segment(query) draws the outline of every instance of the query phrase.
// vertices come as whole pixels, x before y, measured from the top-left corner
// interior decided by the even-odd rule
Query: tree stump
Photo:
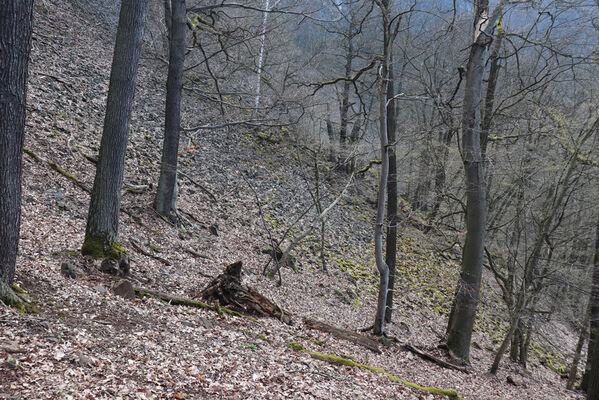
[[[228,265],[223,273],[214,278],[199,294],[200,298],[208,302],[218,302],[218,305],[229,306],[241,312],[261,316],[270,316],[278,319],[287,324],[292,324],[291,316],[274,302],[262,295],[256,290],[241,283],[241,275],[242,261]]]

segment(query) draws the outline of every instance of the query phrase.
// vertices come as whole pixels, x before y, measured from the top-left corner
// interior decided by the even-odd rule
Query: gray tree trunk
[[[473,41],[471,45],[466,74],[462,123],[463,162],[464,166],[467,203],[466,228],[467,231],[462,256],[462,268],[449,320],[447,344],[455,356],[468,362],[471,339],[479,297],[486,229],[486,200],[484,162],[480,139],[480,110],[485,50],[489,43],[490,34],[506,1],[500,1],[496,7],[492,16],[489,16],[488,0],[476,0],[475,7]]]
[[[19,240],[21,208],[22,155],[26,109],[26,94],[28,67],[31,39],[32,10],[33,0],[6,0],[0,7],[0,216],[0,279],[9,285],[13,283]]]
[[[346,143],[347,137],[349,103],[350,81],[344,81],[342,93],[342,101],[340,109],[340,119],[339,142],[343,152],[343,148]],[[351,77],[353,59],[356,56],[354,55],[353,40],[356,20],[355,14],[350,12],[351,13],[347,36],[347,48],[345,68],[345,77]]]
[[[169,62],[167,84],[165,119],[165,134],[163,145],[160,175],[158,187],[154,205],[158,213],[168,217],[176,201],[177,164],[181,114],[181,94],[183,83],[183,70],[185,58],[186,11],[185,0],[172,0],[172,13],[170,39]]]
[[[100,150],[90,204],[82,253],[99,259],[107,256],[118,258],[122,249],[117,243],[118,235],[119,215],[124,164],[130,124],[138,62],[140,56],[144,19],[146,11],[146,0],[122,1],[112,64],[106,112]]]

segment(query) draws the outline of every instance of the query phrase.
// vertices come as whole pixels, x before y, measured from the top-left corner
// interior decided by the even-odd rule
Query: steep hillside
[[[292,222],[310,202],[307,187],[314,184],[301,146],[292,140],[293,132],[278,129],[263,133],[242,128],[205,130],[182,146],[179,207],[186,222],[177,226],[159,217],[151,207],[158,174],[166,66],[148,52],[141,62],[126,169],[119,239],[130,252],[133,285],[190,299],[229,263],[243,261],[244,281],[293,314],[294,325],[263,317],[258,322],[238,316],[165,303],[155,298],[123,299],[112,292],[117,278],[98,272],[98,263],[80,256],[94,166],[102,128],[114,34],[113,8],[97,10],[92,2],[47,0],[36,3],[28,101],[22,227],[16,282],[27,291],[41,313],[24,315],[6,307],[0,309],[1,336],[0,397],[28,399],[186,399],[447,399],[430,388],[414,388],[397,378],[425,387],[450,389],[467,399],[580,399],[581,394],[564,390],[565,385],[554,372],[540,365],[524,373],[506,361],[496,378],[485,374],[496,346],[488,330],[501,328],[491,317],[481,319],[469,373],[448,369],[414,355],[398,344],[380,345],[381,353],[305,326],[302,318],[309,317],[352,331],[373,323],[377,277],[373,262],[371,236],[373,215],[374,175],[358,179],[332,210],[327,225],[327,274],[320,269],[317,241],[306,241],[296,250],[298,272],[282,268],[282,287],[261,273],[270,257],[262,252],[269,244],[269,230],[277,237],[290,228],[291,235],[298,233]],[[456,252],[435,250],[435,239],[425,235],[410,222],[415,218],[407,205],[403,210],[399,253],[397,307],[390,333],[401,341],[437,354],[458,269]],[[186,93],[183,119],[186,126],[220,122],[217,110]],[[322,187],[329,191],[328,202],[339,196],[349,177],[333,171]],[[70,262],[78,274],[77,280],[61,276],[61,264]],[[508,376],[518,385],[505,382]]]

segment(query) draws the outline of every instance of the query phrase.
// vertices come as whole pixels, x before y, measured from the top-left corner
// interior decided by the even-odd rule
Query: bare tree
[[[165,117],[165,135],[163,145],[160,177],[154,205],[159,214],[169,217],[172,211],[176,212],[177,186],[177,163],[181,115],[181,94],[183,83],[183,73],[186,43],[185,39],[186,27],[186,15],[185,0],[172,0],[172,12],[169,36],[170,45]]]

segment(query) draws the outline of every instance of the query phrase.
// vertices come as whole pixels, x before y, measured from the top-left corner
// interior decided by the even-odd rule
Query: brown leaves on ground
[[[173,306],[152,298],[127,300],[112,293],[117,278],[98,272],[99,264],[76,255],[83,239],[89,195],[46,165],[25,155],[22,229],[16,281],[32,295],[41,314],[23,315],[5,306],[0,307],[0,394],[28,399],[430,399],[434,396],[410,389],[383,376],[363,369],[329,364],[288,348],[289,341],[314,351],[353,358],[358,362],[371,365],[419,385],[454,389],[467,399],[582,399],[578,393],[567,391],[556,375],[542,367],[534,369],[531,375],[521,374],[508,363],[495,379],[485,373],[492,354],[485,349],[472,350],[473,374],[448,370],[393,345],[376,354],[363,347],[302,326],[290,327],[273,318],[258,322],[205,310]],[[371,324],[375,298],[368,290],[356,290],[354,303],[335,295],[356,284],[346,273],[334,268],[330,277],[304,259],[300,275],[283,268],[283,286],[279,288],[260,274],[269,257],[259,252],[267,241],[254,199],[238,174],[244,168],[253,169],[257,162],[248,139],[237,133],[207,132],[200,146],[182,149],[182,166],[218,198],[216,204],[204,191],[183,179],[179,206],[190,219],[179,228],[157,217],[151,208],[153,191],[124,193],[120,233],[122,243],[138,242],[152,257],[131,249],[131,282],[184,297],[198,291],[231,262],[243,259],[246,283],[299,317],[311,317],[348,330]],[[107,92],[114,26],[93,18],[74,2],[47,0],[37,2],[30,77],[26,146],[91,186],[94,172],[93,157],[97,154]],[[143,185],[157,181],[158,144],[162,131],[165,65],[147,57],[141,63],[125,178],[126,183]],[[445,321],[406,309],[405,316],[396,315],[399,324],[390,326],[391,333],[422,348],[434,347],[438,340],[434,333]],[[187,99],[183,118],[193,124],[200,115],[210,117],[210,108]],[[349,228],[340,223],[331,240],[337,245],[348,229],[368,237],[370,226],[367,221]],[[68,261],[76,272],[77,280],[61,276],[61,265]],[[339,213],[338,218],[359,219],[349,206]],[[205,227],[218,225],[218,236],[212,235]],[[518,386],[506,382],[508,374]]]

